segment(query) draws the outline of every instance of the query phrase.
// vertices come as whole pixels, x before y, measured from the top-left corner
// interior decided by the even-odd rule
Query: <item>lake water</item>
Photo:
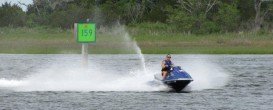
[[[145,55],[145,64],[143,64],[138,55],[89,55],[89,64],[85,69],[81,62],[81,55],[22,55],[0,54],[0,109],[89,109],[137,109],[141,110],[146,109],[224,109],[263,109],[268,110],[273,109],[273,55],[178,55],[180,54],[172,55],[172,59],[175,64],[180,66],[192,76],[194,80],[183,92],[179,93],[172,92],[169,88],[159,82],[155,81],[153,75],[160,72],[160,63],[163,59],[165,55]]]

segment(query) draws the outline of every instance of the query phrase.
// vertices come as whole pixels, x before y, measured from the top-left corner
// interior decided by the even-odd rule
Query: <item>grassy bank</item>
[[[133,26],[129,26],[124,30],[128,31],[132,38],[136,40],[143,53],[148,54],[159,54],[174,53],[181,54],[179,53],[188,54],[273,54],[273,33],[254,33],[244,32],[236,33],[214,34],[201,35],[189,34],[185,34],[181,32],[176,31],[172,31],[169,27],[165,26],[151,26],[147,25],[141,26],[135,26],[131,25]],[[80,53],[81,49],[81,45],[76,42],[72,30],[68,30],[54,29],[45,27],[33,28],[10,28],[0,28],[0,53],[16,53],[39,54],[71,53]],[[124,35],[123,28],[116,30],[115,29],[110,31],[102,28],[97,31],[97,44],[91,44],[89,49],[90,53],[97,53],[101,54],[106,53],[133,53],[132,47],[127,47],[129,46],[123,37],[118,37],[116,36]],[[116,34],[115,31],[120,31],[120,33]]]

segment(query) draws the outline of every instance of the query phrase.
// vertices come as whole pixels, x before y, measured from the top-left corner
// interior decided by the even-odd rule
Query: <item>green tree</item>
[[[254,27],[254,31],[256,31],[256,32],[260,30],[264,21],[265,17],[267,16],[270,11],[271,13],[273,9],[272,2],[273,4],[273,0],[254,0],[254,7],[256,14],[255,13]],[[265,7],[262,7],[262,3],[263,5]]]
[[[168,18],[168,12],[166,10],[167,7],[171,7],[174,8],[177,3],[176,1],[178,0],[144,0],[143,3],[144,7],[145,6],[143,14],[143,19],[142,17],[143,22],[159,22],[166,23],[166,22]]]
[[[23,13],[23,10],[16,4],[12,5],[9,3],[5,2],[0,8],[0,25],[1,27],[6,26],[12,26],[16,27],[21,26],[25,26],[26,22],[26,15],[24,11]]]
[[[27,14],[29,17],[27,18],[32,19],[27,21],[31,21],[36,24],[41,25],[47,25],[51,22],[49,22],[49,17],[52,12],[53,12],[53,8],[50,5],[48,1],[38,0],[33,0],[33,4],[29,5],[28,4]],[[36,15],[33,15],[34,14]]]
[[[219,2],[218,0],[178,0],[178,5],[174,8],[168,8],[169,17],[168,21],[173,24],[178,25],[178,26],[181,30],[186,32],[203,33],[209,33],[214,30],[218,30],[216,29],[210,29],[210,31],[207,31],[206,32],[206,28],[211,28],[207,26],[209,26],[216,27],[214,23],[209,20],[208,17],[210,15],[211,11]],[[207,22],[209,23],[204,23]]]
[[[220,8],[219,9],[215,18],[216,18],[216,21],[219,26],[219,28],[220,26],[222,31],[227,31],[225,32],[230,31],[228,32],[234,31],[238,29],[240,17],[239,12],[237,8],[237,5],[234,3],[229,4],[225,3],[223,3],[219,5]]]
[[[92,12],[92,10],[91,9],[87,9],[79,7],[73,4],[69,4],[65,6],[67,7],[56,7],[56,8],[50,16],[50,25],[54,27],[67,28],[71,28],[75,22],[78,22],[82,20],[87,20],[85,19],[91,18]]]
[[[168,9],[169,11],[169,15],[170,13],[169,17],[168,22],[177,26],[178,30],[181,30],[185,32],[191,32],[194,27],[194,23],[196,22],[196,18],[192,16],[185,12],[178,9]]]

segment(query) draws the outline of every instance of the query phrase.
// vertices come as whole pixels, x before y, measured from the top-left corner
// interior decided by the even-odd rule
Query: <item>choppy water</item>
[[[153,75],[160,72],[160,63],[165,55],[145,55],[146,71],[142,70],[143,64],[138,55],[90,55],[88,69],[82,68],[80,55],[20,55],[0,54],[0,109],[248,109],[273,109],[273,55],[173,55],[172,59],[176,65],[179,65],[192,75],[195,81],[191,83],[188,89],[192,92],[186,93],[178,93],[170,92],[168,88],[160,84],[154,84]]]

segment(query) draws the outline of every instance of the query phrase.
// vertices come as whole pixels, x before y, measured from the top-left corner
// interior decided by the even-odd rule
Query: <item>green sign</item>
[[[80,43],[87,43],[96,42],[96,28],[95,24],[91,23],[78,23],[77,26],[77,41]]]

